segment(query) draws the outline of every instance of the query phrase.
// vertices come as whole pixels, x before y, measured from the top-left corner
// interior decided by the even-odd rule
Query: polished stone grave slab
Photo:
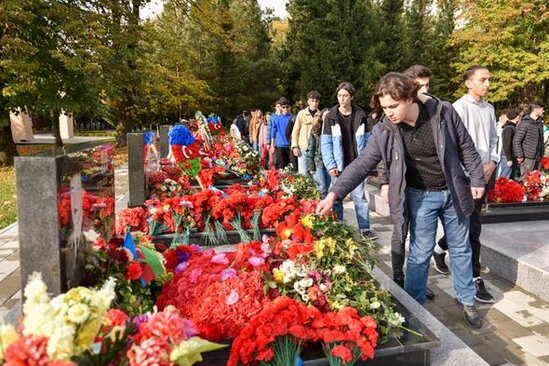
[[[549,302],[549,220],[539,220],[537,221],[528,221],[487,224],[483,224],[481,239],[483,245],[481,257],[482,263],[488,267],[491,272],[521,287]]]

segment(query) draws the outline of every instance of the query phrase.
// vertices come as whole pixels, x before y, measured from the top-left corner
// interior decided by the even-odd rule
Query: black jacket
[[[544,149],[543,142],[543,123],[536,121],[529,115],[525,115],[520,123],[517,125],[515,134],[513,140],[513,148],[515,156],[518,158],[541,159],[543,156]]]
[[[486,187],[482,163],[480,157],[470,136],[459,116],[450,103],[425,95],[418,96],[428,109],[439,158],[459,221],[463,221],[474,211],[474,202],[470,187]],[[359,184],[364,181],[369,173],[382,161],[387,168],[389,183],[389,206],[396,237],[402,238],[403,225],[407,216],[405,194],[407,184],[405,179],[406,167],[404,156],[404,145],[398,128],[385,117],[373,129],[371,137],[364,152],[347,167],[338,178],[336,183],[330,190],[340,199],[346,196]],[[470,181],[466,176],[462,166],[464,166],[470,175]]]
[[[501,155],[506,157],[506,161],[513,161],[513,138],[515,134],[516,128],[515,123],[511,122],[507,122],[502,128],[501,136],[502,140],[502,148]]]

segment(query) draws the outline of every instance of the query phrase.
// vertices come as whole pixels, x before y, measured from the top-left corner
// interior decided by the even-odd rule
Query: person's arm
[[[303,118],[303,113],[300,111],[297,115],[293,128],[291,136],[291,142],[290,142],[292,150],[297,149],[295,148],[299,149],[299,135],[301,130],[301,126]],[[295,151],[294,154],[295,156]]]
[[[305,162],[307,171],[312,173],[316,171],[315,157],[317,148],[316,139],[312,132],[309,138],[308,146],[305,152]]]
[[[502,149],[505,157],[508,162],[512,162],[513,156],[512,152],[513,142],[513,132],[512,128],[508,127],[509,128],[503,128],[502,131]]]
[[[337,175],[337,164],[335,160],[333,149],[332,132],[331,124],[327,118],[323,123],[322,132],[320,139],[322,157],[324,165],[328,172],[333,176]]]
[[[499,157],[497,149],[498,149],[498,141],[497,126],[495,116],[495,114],[492,114],[492,120],[490,124],[490,131],[489,129],[490,137],[490,160],[496,164],[497,165],[498,160],[499,162]]]
[[[448,104],[448,107],[451,108],[450,112],[450,119],[456,135],[458,146],[460,150],[459,156],[462,164],[466,169],[469,174],[471,181],[471,188],[482,188],[483,191],[486,183],[482,162],[472,139],[456,110]]]
[[[524,122],[522,122],[517,125],[515,134],[513,138],[513,149],[518,162],[521,163],[524,158],[524,154],[522,145],[526,135],[526,126]]]

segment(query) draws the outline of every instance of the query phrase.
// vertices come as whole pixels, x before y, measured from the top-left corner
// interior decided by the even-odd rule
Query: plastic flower
[[[176,364],[181,365],[192,365],[203,360],[201,356],[201,353],[227,347],[227,345],[218,344],[202,339],[198,337],[194,337],[182,342],[177,346],[173,349],[170,355],[170,361]]]

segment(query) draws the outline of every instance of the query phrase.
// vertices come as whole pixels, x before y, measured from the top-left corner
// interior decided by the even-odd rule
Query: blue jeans
[[[508,179],[515,179],[515,175],[516,167],[514,162],[512,167],[508,167],[507,164],[507,160],[505,155],[501,155],[500,160],[498,164],[497,177],[504,177]]]
[[[325,198],[328,192],[329,187],[331,180],[330,176],[327,171],[324,167],[321,168],[316,170],[313,176],[314,181],[316,182],[321,195],[321,199]]]
[[[368,202],[365,195],[364,188],[364,182],[361,182],[350,194],[351,198],[354,204],[356,217],[359,229],[362,232],[366,231],[370,231],[369,214]],[[343,220],[343,205],[341,200],[337,200],[334,204],[333,209],[336,214],[337,220]],[[335,184],[338,178],[331,176],[331,183]]]
[[[451,195],[448,190],[436,191],[425,191],[408,187],[406,193],[410,223],[410,243],[405,282],[405,290],[421,304],[425,303],[425,292],[427,284],[430,260],[434,250],[438,218],[440,218],[444,226],[444,231],[448,240],[452,278],[457,297],[462,304],[469,305],[474,305],[475,288],[472,276],[472,250],[469,241],[469,218],[462,222],[459,221],[453,205]]]

